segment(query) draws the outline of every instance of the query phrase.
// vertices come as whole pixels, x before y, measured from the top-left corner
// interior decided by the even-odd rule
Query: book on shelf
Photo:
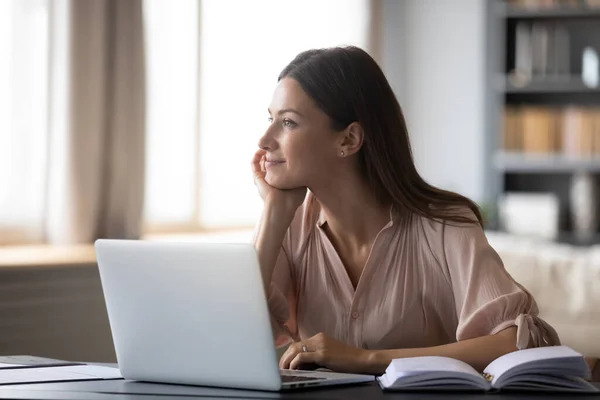
[[[564,146],[564,154],[570,156],[578,156],[587,157],[592,156],[596,153],[595,144],[595,136],[599,135],[595,130],[595,126],[599,125],[597,120],[597,111],[569,107],[564,111],[563,118],[563,131],[565,143]]]
[[[524,151],[532,153],[552,153],[556,151],[557,133],[556,114],[547,108],[539,107],[528,107],[523,110],[522,118],[523,140],[523,145]]]
[[[519,21],[515,28],[514,68],[509,74],[509,82],[516,87],[524,87],[533,80],[567,80],[571,77],[570,54],[570,39],[568,31],[563,24],[555,21],[535,22]]]
[[[587,381],[590,377],[590,370],[582,355],[566,346],[549,346],[515,351],[500,357],[491,362],[481,374],[466,363],[455,359],[443,357],[421,357],[394,359],[387,368],[384,374],[376,379],[383,390],[414,391],[424,390],[429,391],[437,390],[444,391],[480,391],[493,392],[516,391],[599,393],[599,389]]]
[[[595,115],[593,119],[594,123],[593,124],[594,133],[592,134],[593,140],[593,151],[594,155],[600,155],[600,110],[596,110]]]
[[[588,8],[600,7],[600,0],[507,0],[508,5],[516,8],[529,9],[542,9],[563,8],[567,8],[590,7]]]
[[[573,158],[596,157],[600,156],[600,108],[570,106],[561,108],[556,107],[530,106],[507,106],[504,113],[503,132],[504,150],[510,152],[520,152],[528,154],[560,154]]]
[[[519,109],[515,107],[506,107],[504,115],[504,123],[503,127],[504,137],[504,149],[508,151],[521,151],[523,147],[522,140],[521,130],[520,125],[520,116]]]

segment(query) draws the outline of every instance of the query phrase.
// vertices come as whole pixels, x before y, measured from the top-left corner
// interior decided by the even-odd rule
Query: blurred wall
[[[479,201],[483,198],[484,182],[485,89],[484,71],[485,65],[485,1],[479,0],[384,0],[383,13],[384,23],[383,28],[382,65],[406,115],[416,163],[420,172],[429,183],[447,189],[453,190]]]
[[[115,362],[116,358],[97,266],[92,259],[88,261],[67,262],[63,264],[55,263],[45,263],[26,265],[0,262],[0,355],[31,355],[77,361]]]

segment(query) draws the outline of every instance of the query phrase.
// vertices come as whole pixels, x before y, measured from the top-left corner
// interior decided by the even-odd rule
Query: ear
[[[364,131],[361,125],[357,122],[353,122],[346,127],[341,133],[340,144],[339,143],[338,155],[342,157],[346,157],[350,155],[354,154],[358,152],[362,146],[364,139]]]

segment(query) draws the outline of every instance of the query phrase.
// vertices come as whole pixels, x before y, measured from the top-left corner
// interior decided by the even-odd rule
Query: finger
[[[303,341],[302,344],[306,345],[309,352],[314,352],[324,348],[325,335],[323,333],[319,333]]]
[[[296,341],[292,343],[284,353],[280,359],[279,366],[282,369],[288,369],[291,362],[298,353],[309,352],[322,348],[322,343],[324,339],[324,333],[319,333],[303,341]],[[306,346],[307,351],[304,351],[303,346]]]
[[[322,354],[319,350],[314,352],[303,352],[296,354],[296,355],[291,362],[289,369],[299,369],[300,366],[304,364],[308,364],[312,363],[316,364],[320,364],[322,360]]]
[[[255,154],[252,160],[251,164],[252,168],[255,173],[263,171],[262,167],[263,160],[266,153],[266,151],[262,150],[258,150]]]
[[[282,369],[289,369],[290,364],[291,362],[297,354],[301,352],[301,346],[300,342],[296,342],[292,344],[291,344],[282,356],[279,363],[279,367]]]

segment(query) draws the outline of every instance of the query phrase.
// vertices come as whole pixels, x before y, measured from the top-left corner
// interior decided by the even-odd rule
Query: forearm
[[[261,270],[264,285],[268,295],[270,284],[276,262],[279,255],[285,234],[291,223],[294,215],[294,211],[275,205],[266,202],[262,213],[254,239],[254,245],[256,249]]]
[[[427,356],[442,356],[457,359],[465,362],[469,364],[479,371],[482,371],[490,362],[503,355],[516,350],[516,327],[512,327],[502,331],[497,334],[470,339],[445,345],[421,348],[381,350],[370,350],[365,353],[365,364],[367,373],[379,375],[384,373],[387,367],[394,358],[401,358]]]

